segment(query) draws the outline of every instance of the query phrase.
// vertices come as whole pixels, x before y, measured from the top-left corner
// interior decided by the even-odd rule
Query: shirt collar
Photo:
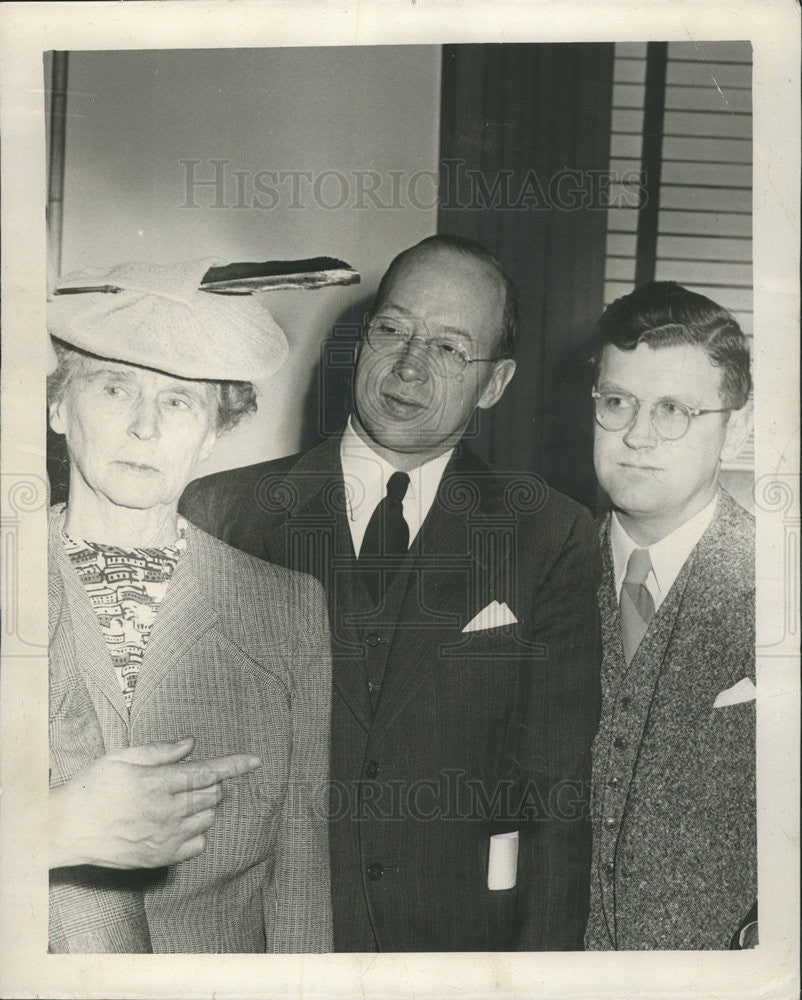
[[[387,482],[392,474],[398,470],[382,456],[372,449],[369,445],[354,429],[350,416],[341,440],[340,453],[349,519],[353,531],[356,524],[366,526],[377,504],[385,494]],[[443,473],[453,453],[452,449],[409,471],[410,482],[403,504],[404,516],[409,526],[411,542],[419,530],[433,503]],[[364,528],[358,539],[360,543]]]
[[[653,572],[650,576],[653,585],[649,588],[657,606],[670,589],[688,557],[712,521],[716,508],[717,494],[708,505],[665,537],[648,547]],[[610,541],[612,550],[616,592],[619,596],[629,558],[633,550],[640,547],[627,533],[621,524],[614,510],[610,522]]]
[[[384,457],[370,447],[367,443],[355,430],[350,415],[341,439],[340,452],[349,516],[351,520],[357,519],[364,508],[368,508],[368,518],[378,501],[374,497],[381,498],[384,494],[387,481],[396,470]],[[413,496],[415,487],[411,476],[407,496]]]

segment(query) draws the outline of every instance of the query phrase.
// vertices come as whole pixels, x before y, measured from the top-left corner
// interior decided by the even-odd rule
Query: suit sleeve
[[[179,512],[192,523],[214,537],[223,539],[226,512],[222,505],[223,497],[217,496],[218,492],[213,485],[216,481],[213,476],[193,481],[185,489],[179,501]]]
[[[553,559],[534,596],[532,614],[534,640],[542,645],[541,658],[532,663],[532,682],[520,756],[525,779],[519,863],[519,939],[516,944],[520,950],[581,950],[588,913],[592,834],[589,811],[591,747],[599,721],[601,699],[600,682],[601,640],[597,595],[601,569],[597,535],[591,517],[583,508],[577,515],[561,546],[555,546]]]
[[[267,558],[263,541],[267,523],[267,511],[259,500],[260,466],[253,466],[214,474],[192,482],[186,488],[179,501],[179,513],[205,532],[235,548],[261,559]]]
[[[299,641],[291,666],[294,674],[291,705],[292,753],[288,786],[280,820],[274,885],[275,893],[264,899],[269,951],[280,953],[311,953],[332,951],[332,933],[328,833],[328,795],[331,686],[331,653],[325,598],[320,584],[306,577],[298,577],[306,593],[297,601],[300,610]]]

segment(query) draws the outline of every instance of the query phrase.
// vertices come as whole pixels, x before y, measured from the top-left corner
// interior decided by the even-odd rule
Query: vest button
[[[621,750],[625,750],[628,745],[627,740],[621,737],[617,737],[613,743],[614,748]]]
[[[616,827],[616,819],[613,817],[607,817],[604,821],[604,825],[606,829],[611,830]]]
[[[613,861],[606,861],[602,866],[603,871],[605,875],[609,877],[613,875],[615,867]]]
[[[369,878],[374,881],[380,880],[384,874],[384,869],[382,865],[378,863],[372,863],[367,868],[367,873]]]
[[[615,789],[619,788],[620,780],[618,777],[614,776],[608,779],[608,787]]]
[[[375,778],[379,775],[380,771],[380,767],[379,763],[375,760],[371,760],[366,766],[365,771],[366,775],[371,778]]]
[[[631,704],[631,699],[629,696],[625,696],[620,699],[620,706],[624,709],[628,709]]]

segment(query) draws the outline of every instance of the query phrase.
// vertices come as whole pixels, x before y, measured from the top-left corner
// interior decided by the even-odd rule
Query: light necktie
[[[626,663],[630,663],[655,614],[654,602],[645,582],[652,568],[648,549],[637,549],[632,551],[629,559],[620,597],[620,610],[623,646]]]
[[[359,559],[375,563],[382,560],[394,561],[406,554],[409,543],[409,528],[403,516],[403,500],[410,483],[409,475],[404,472],[394,472],[387,482],[386,494],[377,505],[367,526],[360,550]],[[393,570],[392,566],[381,568],[384,579],[388,582]]]

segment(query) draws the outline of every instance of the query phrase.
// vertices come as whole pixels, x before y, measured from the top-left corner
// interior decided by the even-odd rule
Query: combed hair
[[[217,401],[216,424],[216,432],[222,433],[233,428],[248,413],[256,411],[257,407],[255,387],[251,382],[227,380],[190,380],[210,385],[214,388]],[[56,368],[47,378],[47,399],[48,405],[59,402],[63,397],[70,383],[83,369],[87,360],[97,356],[54,338],[50,338],[58,361]]]
[[[504,305],[498,349],[500,357],[509,358],[514,355],[518,333],[520,308],[517,289],[500,260],[479,243],[462,237],[446,234],[438,234],[424,239],[414,246],[403,251],[393,259],[381,280],[374,301],[375,308],[380,307],[386,296],[395,271],[410,257],[414,256],[419,249],[440,248],[451,250],[476,259],[488,266],[496,275],[504,290]]]
[[[246,381],[224,380],[211,383],[217,387],[218,403],[216,428],[218,433],[222,433],[235,427],[245,415],[257,410],[256,392],[253,383]]]
[[[642,342],[656,349],[687,344],[699,346],[704,350],[711,363],[721,371],[719,389],[723,404],[737,411],[747,403],[752,384],[750,372],[750,356],[746,338],[737,322],[728,310],[703,295],[691,291],[672,281],[657,281],[644,284],[609,305],[596,324],[595,335],[596,349],[590,361],[598,377],[604,347],[610,345],[626,351],[633,350]]]

